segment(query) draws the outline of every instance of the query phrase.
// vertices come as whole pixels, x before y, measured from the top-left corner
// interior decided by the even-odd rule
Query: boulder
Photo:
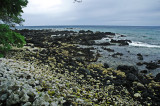
[[[114,52],[114,50],[109,48],[103,48],[103,49],[108,51],[109,52]]]
[[[106,43],[100,43],[96,45],[99,45],[105,46],[112,45],[108,42],[104,42]]]
[[[104,68],[109,68],[109,65],[106,63],[104,63]]]
[[[130,73],[138,75],[136,74],[138,74],[138,70],[133,66],[121,65],[120,64],[117,68],[117,70],[120,70],[126,73]]]
[[[134,74],[130,73],[128,74],[127,75],[127,80],[134,82],[132,81],[138,81],[137,75],[136,77]]]
[[[138,82],[133,82],[133,85],[135,89],[136,87],[138,91],[146,90],[145,89],[145,87],[142,83]]]
[[[87,75],[85,74],[90,75],[90,70],[82,68],[79,68],[78,72],[82,74],[84,74]]]
[[[123,54],[118,52],[111,55],[113,56],[111,57],[115,57],[116,58],[118,56],[123,56]]]
[[[109,32],[105,32],[106,35],[115,35],[115,33]]]
[[[131,44],[131,40],[117,40],[111,39],[111,41],[109,42],[114,43],[119,43],[121,45],[119,46],[129,45],[130,42]]]
[[[139,53],[138,52],[137,57],[139,60],[143,60],[143,56]]]
[[[155,78],[155,81],[160,82],[160,73],[158,73]]]
[[[142,66],[144,64],[141,62],[135,63],[139,66]]]
[[[140,71],[140,73],[146,74],[148,71],[147,70],[144,70]]]
[[[153,62],[149,62],[151,63],[143,63],[146,64],[146,68],[149,69],[155,69],[159,67],[160,67],[157,63]]]

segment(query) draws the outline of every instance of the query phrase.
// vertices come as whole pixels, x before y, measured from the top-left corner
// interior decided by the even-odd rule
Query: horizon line
[[[149,27],[154,26],[160,27],[160,25],[84,25],[80,24],[78,25],[17,25],[20,26],[24,27],[23,26],[29,27],[36,26],[34,27],[38,26],[36,27],[43,26],[120,26],[133,27],[140,27],[147,26],[145,27],[149,26],[147,27],[151,26]],[[17,27],[17,26],[16,26],[16,27]]]

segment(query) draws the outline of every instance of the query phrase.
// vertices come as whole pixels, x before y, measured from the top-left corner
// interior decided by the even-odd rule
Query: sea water
[[[154,47],[159,48],[160,46],[160,26],[98,26],[94,25],[92,26],[88,25],[82,26],[84,25],[75,26],[77,25],[71,26],[73,25],[60,26],[56,25],[58,26],[18,26],[15,28],[20,29],[35,29],[33,30],[40,29],[47,29],[64,30],[72,30],[76,31],[83,30],[91,30],[95,32],[97,31],[108,32],[112,32],[120,34],[126,35],[128,39],[132,40],[134,42],[130,45],[137,46],[150,47]]]
[[[132,41],[133,42],[128,45],[130,46],[111,46],[107,47],[110,48],[114,50],[116,52],[122,53],[123,55],[123,56],[115,58],[112,57],[113,53],[107,52],[104,50],[99,46],[93,46],[96,48],[100,51],[102,51],[99,53],[103,56],[100,58],[99,58],[98,62],[107,63],[111,66],[110,67],[116,68],[119,65],[127,65],[136,66],[137,61],[138,62],[147,62],[156,61],[160,60],[160,26],[108,26],[84,25],[86,26],[80,25],[70,25],[66,26],[19,26],[15,28],[20,29],[32,29],[36,30],[41,29],[63,30],[72,30],[76,31],[83,30],[91,30],[95,32],[97,31],[106,32],[113,32],[117,34],[118,35],[124,35],[126,36],[119,39],[127,39]],[[149,70],[151,73],[155,75],[160,72],[160,68],[153,70]],[[144,59],[143,60],[139,60],[137,59],[137,55],[138,53],[142,54]],[[145,66],[144,65],[142,66],[137,66],[139,69],[140,70],[146,70]]]

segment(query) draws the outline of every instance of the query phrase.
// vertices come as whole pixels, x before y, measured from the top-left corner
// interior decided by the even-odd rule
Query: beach
[[[14,31],[21,33],[26,39],[27,44],[22,48],[19,49],[15,48],[6,55],[5,59],[1,59],[1,64],[3,71],[9,76],[4,77],[5,73],[1,73],[2,85],[8,88],[1,91],[1,102],[4,103],[5,101],[14,100],[15,97],[20,98],[15,102],[10,102],[6,105],[16,104],[27,105],[35,104],[33,105],[44,105],[48,106],[61,105],[67,106],[72,105],[138,105],[160,105],[159,98],[160,88],[159,71],[160,67],[159,48],[158,44],[148,44],[149,46],[152,45],[152,51],[142,45],[145,44],[135,42],[126,35],[124,35],[112,32],[107,32],[87,30],[74,31],[77,30],[69,26],[68,30],[50,30],[52,29],[35,30],[23,29]],[[16,70],[21,73],[22,77],[15,74],[14,84],[5,85],[7,78],[11,79],[14,77],[9,73],[16,73]],[[18,82],[17,90],[11,89],[19,79],[25,80],[25,84],[20,85],[21,82]],[[25,89],[21,85],[29,86],[23,96],[18,93]],[[14,68],[10,71],[7,71],[7,68]],[[2,95],[2,92],[6,92],[6,96]],[[31,90],[33,95],[29,94]],[[28,76],[25,76],[26,72]],[[13,63],[18,63],[14,65]]]

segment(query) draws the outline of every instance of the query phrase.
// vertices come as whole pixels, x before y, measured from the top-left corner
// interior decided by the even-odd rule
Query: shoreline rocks
[[[32,31],[26,30],[25,32],[21,31],[25,34],[27,41],[27,46],[21,49],[16,49],[11,51],[5,58],[10,58],[14,60],[4,60],[9,63],[1,62],[0,61],[0,65],[5,63],[3,72],[9,73],[10,68],[6,68],[9,64],[16,69],[6,77],[5,77],[3,73],[0,74],[0,78],[4,78],[3,82],[4,81],[11,81],[7,79],[13,74],[13,78],[15,82],[22,81],[27,84],[27,90],[35,92],[28,93],[28,91],[22,96],[17,93],[18,88],[22,87],[19,82],[17,87],[16,85],[13,90],[12,86],[10,87],[14,92],[7,96],[2,92],[0,96],[3,105],[5,105],[7,102],[11,104],[17,104],[14,102],[21,103],[17,105],[47,105],[45,106],[54,105],[149,105],[160,105],[158,101],[160,97],[159,98],[160,88],[159,90],[160,83],[157,79],[159,78],[158,74],[155,79],[152,75],[145,75],[139,74],[137,69],[132,66],[118,66],[116,70],[109,68],[109,64],[95,64],[95,63],[100,55],[97,51],[97,54],[93,52],[93,48],[81,48],[78,46],[82,41],[86,42],[83,44],[88,45],[87,41],[97,40],[100,34],[100,38],[111,36],[115,36],[115,33],[101,32],[93,33],[90,31],[81,31],[77,33],[68,31],[63,31],[51,32],[43,30],[44,31]],[[66,35],[58,38],[51,39],[50,33],[53,35],[58,33]],[[15,102],[4,101],[12,98]],[[28,66],[18,61],[23,61],[29,64]],[[118,53],[117,55],[123,55]],[[12,73],[16,71],[17,73]]]

